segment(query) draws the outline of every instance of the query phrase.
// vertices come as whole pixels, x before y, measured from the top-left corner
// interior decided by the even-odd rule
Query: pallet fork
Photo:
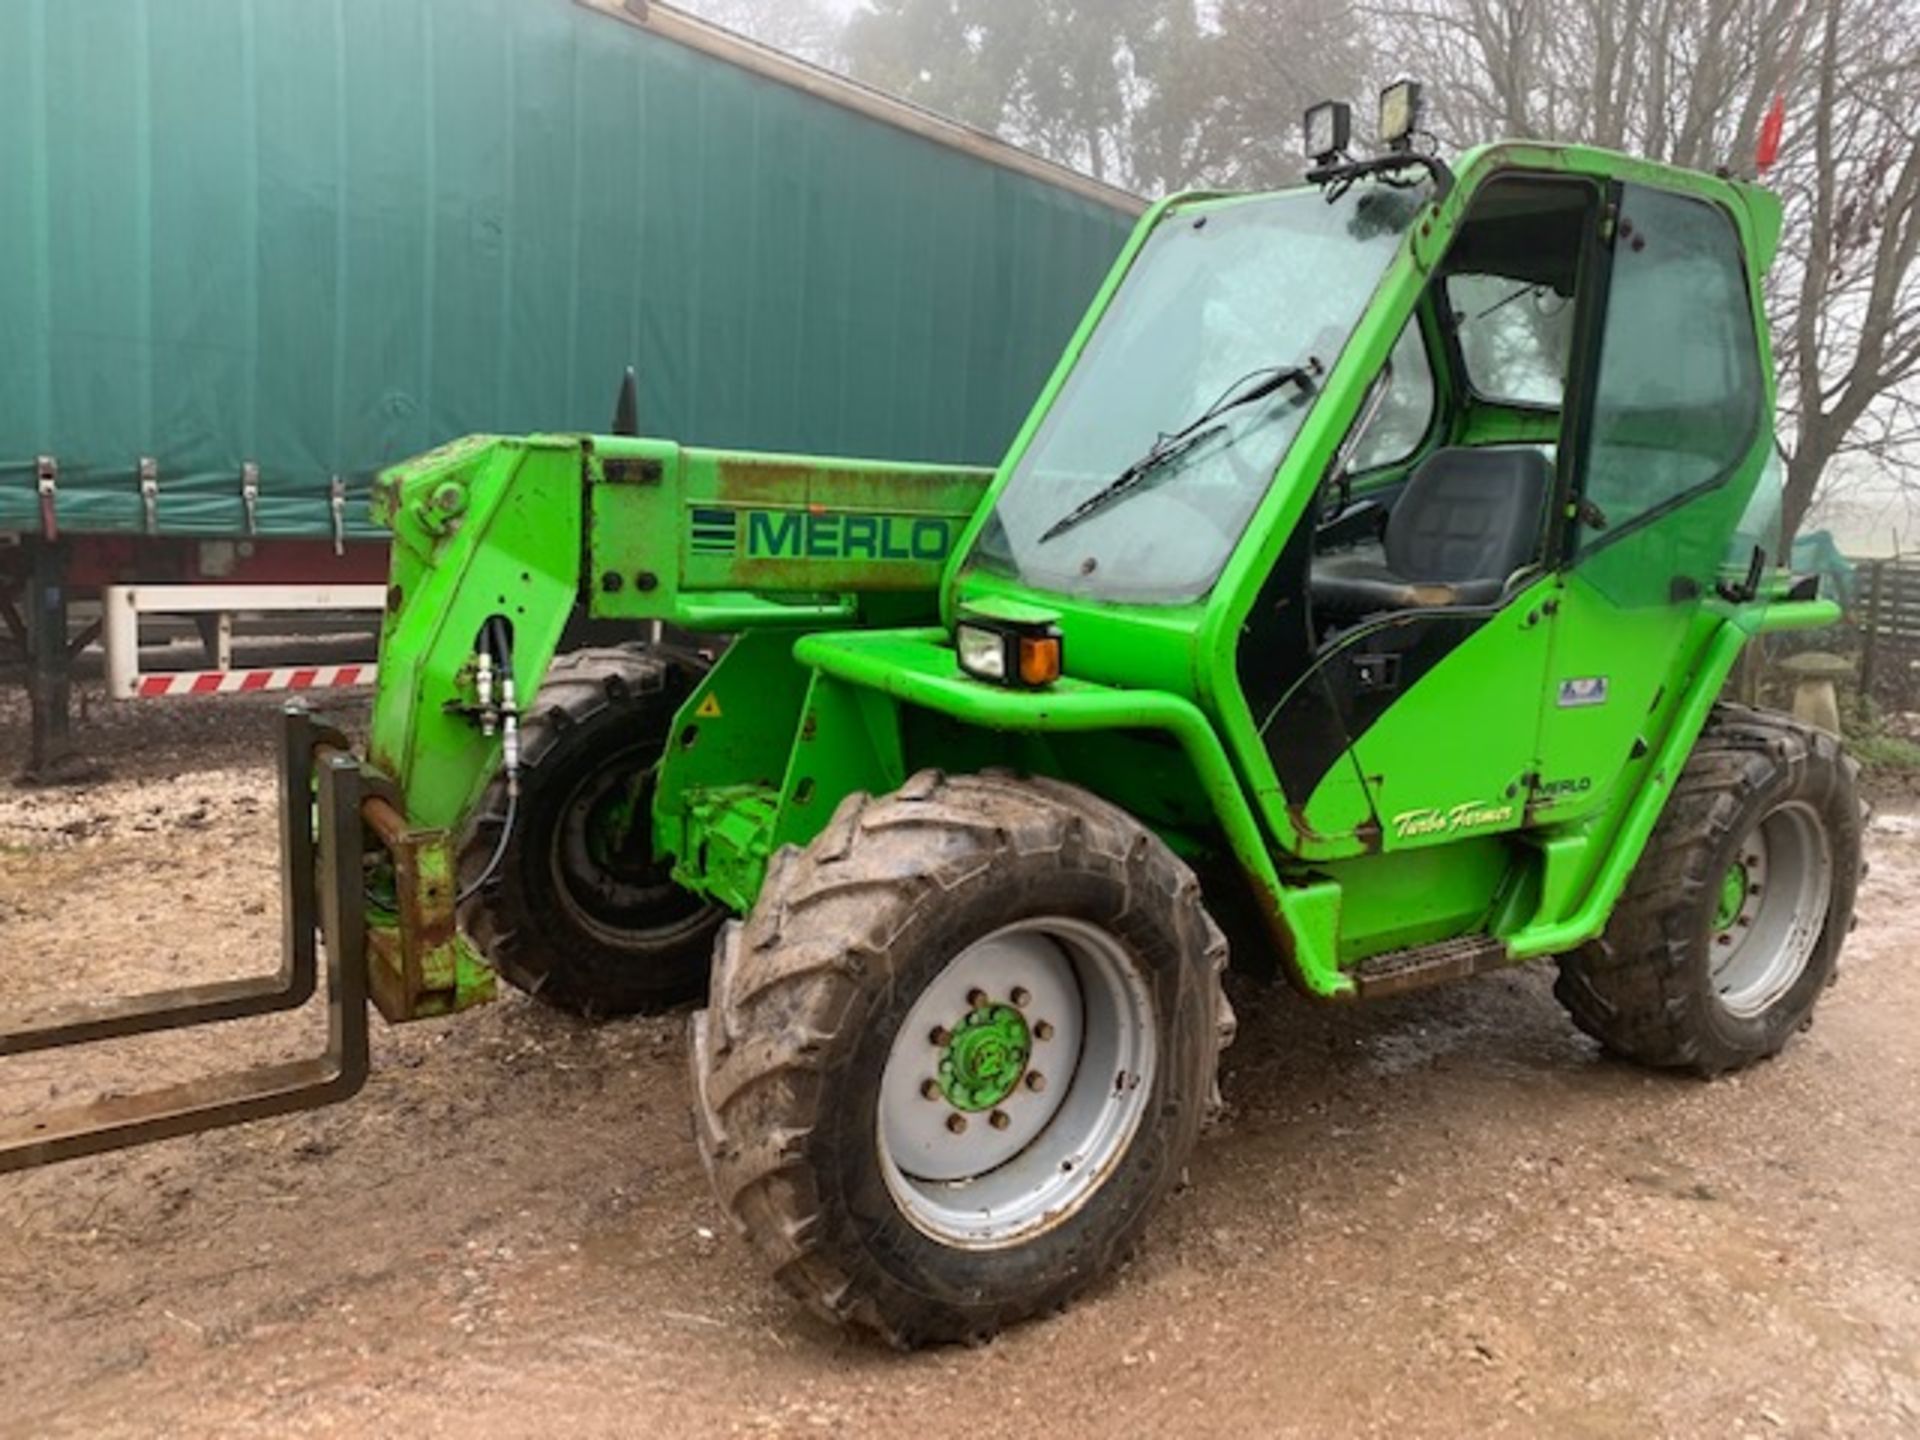
[[[37,1013],[0,1014],[0,1057],[71,1047],[298,1009],[314,994],[323,950],[328,978],[328,1037],[325,1052],[310,1059],[267,1065],[0,1122],[0,1174],[342,1101],[358,1093],[368,1075],[368,935],[364,865],[369,830],[384,844],[394,816],[378,778],[349,753],[346,738],[292,703],[283,710],[279,743],[280,846],[283,898],[282,962],[274,974],[190,986]]]

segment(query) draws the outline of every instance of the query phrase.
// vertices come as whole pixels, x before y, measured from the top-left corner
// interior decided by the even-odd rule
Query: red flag
[[[1776,93],[1760,127],[1756,150],[1756,170],[1763,175],[1777,160],[1781,144],[1785,118],[1783,94]]]

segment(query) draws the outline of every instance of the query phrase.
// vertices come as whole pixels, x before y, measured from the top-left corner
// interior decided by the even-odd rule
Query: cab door
[[[1477,197],[1424,302],[1434,330],[1443,413],[1419,453],[1379,477],[1357,476],[1355,495],[1375,495],[1390,513],[1377,557],[1363,546],[1353,559],[1319,546],[1308,586],[1317,637],[1315,652],[1263,731],[1307,857],[1332,859],[1366,850],[1406,849],[1510,831],[1524,824],[1538,757],[1541,692],[1549,672],[1552,610],[1559,582],[1550,567],[1550,516],[1563,506],[1569,483],[1564,400],[1576,334],[1594,322],[1600,193],[1595,185],[1562,177],[1515,175],[1489,180]],[[1326,583],[1338,568],[1402,579],[1393,528],[1416,512],[1470,540],[1476,519],[1503,507],[1413,505],[1440,467],[1471,471],[1478,461],[1487,475],[1533,475],[1523,513],[1528,527],[1524,554],[1463,586],[1409,586],[1405,596],[1340,612],[1340,587]]]
[[[1578,517],[1568,536],[1565,584],[1553,617],[1549,681],[1542,699],[1540,763],[1533,801],[1537,819],[1574,820],[1602,806],[1630,766],[1655,744],[1701,650],[1721,621],[1709,605],[1746,507],[1773,451],[1756,308],[1736,226],[1719,206],[1688,196],[1627,183],[1616,188],[1610,280],[1592,391],[1586,403]]]

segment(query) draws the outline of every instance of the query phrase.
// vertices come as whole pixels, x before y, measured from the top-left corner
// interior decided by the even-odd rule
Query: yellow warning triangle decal
[[[716,695],[710,692],[703,699],[696,709],[695,714],[697,718],[714,719],[722,718],[722,710]]]

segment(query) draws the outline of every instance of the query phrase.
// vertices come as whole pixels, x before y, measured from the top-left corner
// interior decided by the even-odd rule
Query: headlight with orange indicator
[[[1051,622],[1029,624],[963,613],[955,628],[955,651],[962,671],[978,679],[1015,688],[1038,689],[1052,684],[1061,677],[1063,653],[1059,628]]]

